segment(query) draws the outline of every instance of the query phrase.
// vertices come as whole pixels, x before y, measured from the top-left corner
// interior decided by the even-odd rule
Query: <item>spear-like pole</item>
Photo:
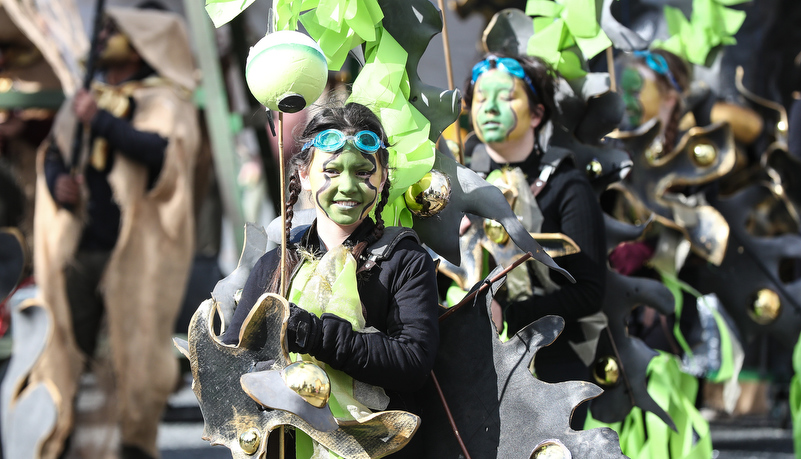
[[[103,26],[105,0],[96,0],[95,11],[89,52],[87,58],[85,73],[82,88],[86,90],[90,89],[93,79],[95,70],[99,44],[99,38],[100,32]],[[84,126],[79,122],[74,133],[71,154],[71,171],[72,175],[77,174],[80,163],[82,146],[83,142]]]
[[[443,29],[442,33],[444,54],[446,67],[446,71],[448,82],[448,86],[451,91],[455,89],[453,74],[452,63],[450,54],[449,35],[447,25],[446,15],[444,5],[444,0],[438,0],[438,7],[442,13]],[[459,114],[455,122],[456,140],[458,147],[456,158],[460,164],[464,164],[464,156],[461,135],[460,121],[461,113],[461,104],[459,107]]]
[[[277,137],[279,161],[280,179],[280,194],[281,230],[282,235],[280,256],[280,294],[285,297],[289,294],[286,290],[286,268],[287,246],[286,221],[285,173],[285,164],[283,138],[283,112],[278,111],[277,130]],[[279,430],[279,459],[285,459],[285,430],[283,424]]]

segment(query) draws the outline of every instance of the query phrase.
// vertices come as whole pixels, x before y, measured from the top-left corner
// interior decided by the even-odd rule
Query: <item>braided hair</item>
[[[351,102],[343,106],[322,107],[307,124],[297,139],[298,144],[303,145],[312,140],[319,133],[328,129],[338,129],[350,135],[362,130],[368,130],[378,134],[384,145],[388,145],[388,139],[379,119],[369,108],[361,104]],[[292,220],[294,216],[294,206],[297,202],[301,191],[299,171],[309,169],[313,158],[314,148],[310,147],[301,150],[292,157],[289,162],[290,173],[287,184],[286,223],[284,230],[289,242],[292,226]],[[384,183],[380,199],[375,207],[375,228],[366,240],[359,242],[350,250],[357,261],[357,269],[367,260],[362,255],[365,249],[383,235],[385,226],[381,214],[389,198],[390,181],[387,177]],[[287,280],[300,261],[300,257],[296,250],[287,250],[286,275]],[[389,154],[385,148],[379,148],[375,155],[383,170],[388,170]],[[280,282],[280,270],[275,270],[267,291],[278,291]]]

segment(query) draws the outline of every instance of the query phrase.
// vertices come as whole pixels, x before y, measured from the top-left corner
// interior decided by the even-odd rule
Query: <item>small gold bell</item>
[[[409,187],[404,194],[404,198],[408,209],[416,216],[425,218],[435,215],[444,209],[447,205],[450,199],[451,189],[449,178],[443,173],[437,170],[433,170],[425,174],[423,178],[415,184]]]
[[[752,302],[749,310],[749,314],[752,319],[759,324],[764,325],[768,324],[777,319],[781,311],[781,300],[776,292],[766,288],[756,292],[752,297]]]
[[[595,380],[599,385],[607,387],[614,386],[618,382],[620,374],[619,364],[615,358],[610,356],[604,356],[597,359],[593,368],[593,375]]]

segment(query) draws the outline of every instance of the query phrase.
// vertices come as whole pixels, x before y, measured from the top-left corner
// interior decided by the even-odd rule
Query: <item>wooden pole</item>
[[[442,14],[443,28],[442,34],[443,38],[443,46],[449,90],[454,90],[455,88],[450,52],[449,37],[447,26],[446,14],[444,4],[444,0],[438,0],[438,6]],[[460,103],[458,116],[455,124],[456,136],[456,141],[459,148],[456,157],[460,164],[464,164],[464,156],[461,135],[460,123],[459,122],[461,115],[461,103]]]
[[[610,81],[610,88],[612,92],[616,92],[616,78],[615,73],[614,60],[613,47],[609,46],[606,50],[606,55],[608,70]]]
[[[280,178],[280,192],[281,230],[282,238],[280,255],[280,294],[285,297],[288,295],[286,284],[286,266],[287,246],[286,221],[285,163],[283,139],[283,112],[278,111],[277,134],[277,138],[279,158]],[[285,459],[285,429],[283,425],[279,428],[279,459]]]

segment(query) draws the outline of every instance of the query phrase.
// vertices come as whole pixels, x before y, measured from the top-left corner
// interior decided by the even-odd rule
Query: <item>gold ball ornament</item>
[[[483,225],[485,233],[490,240],[495,243],[500,245],[504,245],[508,242],[510,238],[508,233],[502,225],[498,222],[494,220],[490,219],[485,219]]]
[[[328,76],[327,62],[323,52],[317,43],[310,37],[300,32],[287,30],[269,33],[251,48],[247,60],[245,74],[247,85],[256,99],[271,110],[292,113],[298,112],[318,99],[326,87]]]
[[[434,216],[443,210],[449,202],[451,193],[451,188],[450,181],[447,175],[437,170],[432,170],[426,173],[422,179],[408,188],[404,195],[404,199],[409,210],[416,216],[423,218]]]
[[[752,301],[748,311],[750,318],[759,324],[764,325],[768,324],[777,319],[781,311],[781,300],[775,291],[765,288],[758,291],[752,295]]]
[[[249,455],[255,454],[258,450],[261,443],[261,434],[259,430],[255,428],[250,428],[240,434],[239,438],[239,442],[240,446],[245,453]]]
[[[572,459],[572,455],[566,446],[560,441],[556,439],[550,439],[542,442],[536,446],[529,459]]]
[[[604,356],[597,359],[593,368],[593,376],[595,380],[599,385],[607,387],[614,386],[619,381],[620,369],[618,362],[614,357],[608,356]]]
[[[603,167],[599,160],[594,158],[586,166],[586,170],[587,176],[591,179],[597,178],[601,176],[603,172]]]
[[[331,388],[329,377],[325,371],[314,363],[306,361],[299,361],[291,364],[282,370],[282,377],[287,386],[299,395],[306,401],[317,408],[321,408],[325,406],[329,400]]]
[[[712,165],[716,160],[718,153],[716,147],[709,143],[703,141],[695,144],[692,148],[692,158],[696,164],[702,167],[706,167]]]

